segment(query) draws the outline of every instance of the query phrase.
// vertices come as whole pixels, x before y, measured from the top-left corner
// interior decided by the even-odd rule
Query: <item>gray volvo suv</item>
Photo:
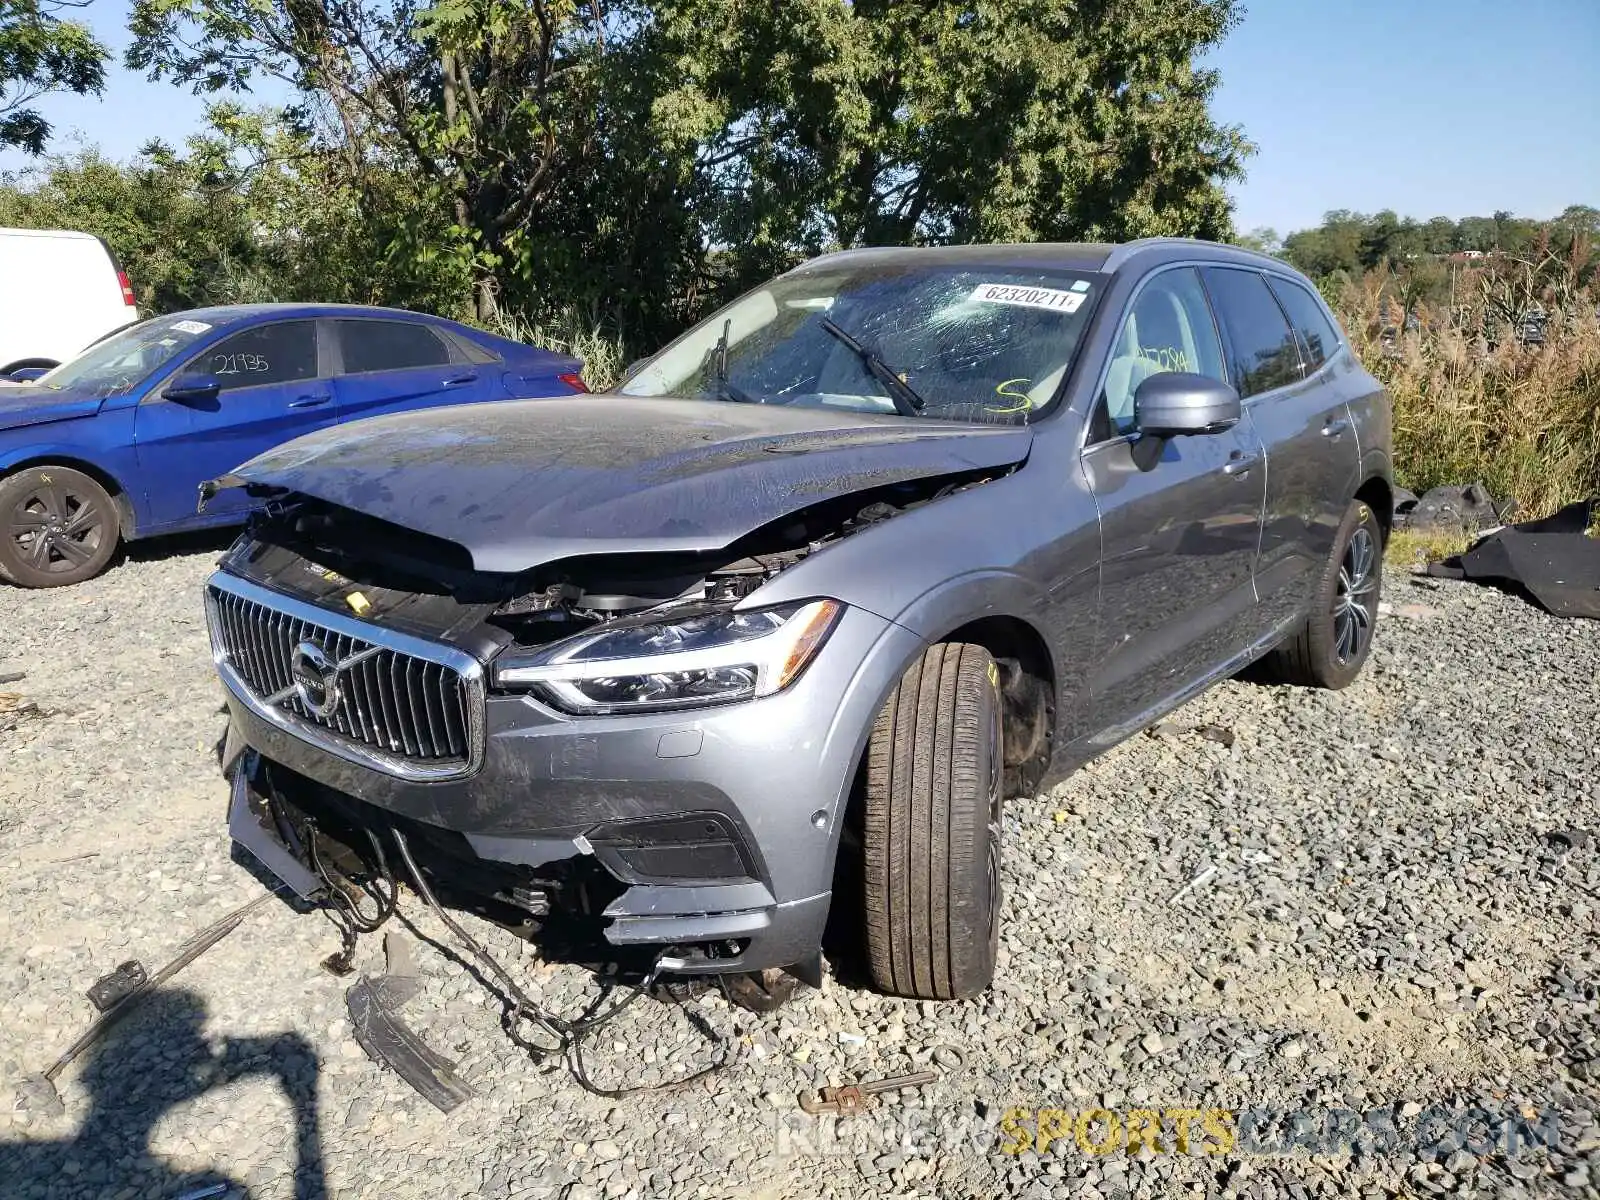
[[[1339,688],[1354,679],[1370,648],[1391,506],[1390,405],[1307,280],[1279,261],[1219,244],[1165,239],[1122,245],[1033,245],[859,250],[820,257],[746,294],[634,369],[615,394],[414,412],[330,429],[271,451],[202,490],[244,486],[263,506],[207,586],[214,657],[229,697],[232,836],[306,897],[384,872],[397,844],[440,895],[554,945],[593,946],[614,962],[635,955],[659,972],[819,975],[826,918],[855,926],[875,985],[906,997],[951,998],[980,992],[992,978],[997,946],[1004,801],[1039,789],[1255,659],[1286,682]]]

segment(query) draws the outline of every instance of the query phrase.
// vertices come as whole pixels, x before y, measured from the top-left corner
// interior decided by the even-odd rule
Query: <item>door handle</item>
[[[477,381],[478,377],[477,373],[469,373],[445,379],[442,386],[449,387],[460,386],[472,383]]]
[[[1350,422],[1346,419],[1341,418],[1328,421],[1321,430],[1322,436],[1334,441],[1339,438],[1348,430]]]
[[[1244,477],[1260,461],[1261,455],[1256,453],[1248,454],[1238,451],[1233,451],[1229,460],[1222,468],[1224,474],[1236,477]]]
[[[330,402],[331,396],[326,394],[308,395],[299,397],[288,405],[289,409],[299,410],[320,407]]]

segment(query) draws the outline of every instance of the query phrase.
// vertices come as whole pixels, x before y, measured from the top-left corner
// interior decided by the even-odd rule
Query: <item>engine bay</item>
[[[614,621],[731,607],[785,570],[845,538],[923,506],[999,478],[1010,470],[992,468],[889,485],[828,500],[798,509],[714,552],[639,551],[565,558],[514,575],[475,571],[464,548],[306,495],[277,496],[255,515],[227,559],[228,568],[246,577],[424,636],[476,644],[481,651],[512,645],[531,648],[547,645]]]

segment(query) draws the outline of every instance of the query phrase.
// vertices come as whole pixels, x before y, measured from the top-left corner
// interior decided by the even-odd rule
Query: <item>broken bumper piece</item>
[[[640,845],[641,823],[625,822],[612,836],[526,837],[462,834],[425,825],[327,788],[249,750],[234,769],[229,827],[235,841],[304,899],[316,899],[324,887],[310,865],[304,842],[309,835],[323,838],[322,851],[349,868],[362,860],[367,831],[385,839],[389,827],[400,827],[418,848],[423,865],[443,893],[471,908],[542,933],[547,926],[559,927],[567,937],[586,926],[594,936],[593,949],[654,949],[663,972],[696,973],[755,970],[801,962],[815,953],[830,898],[825,894],[792,904],[778,904],[766,883],[748,877],[713,883],[675,884],[636,882],[640,863],[730,864],[738,848],[727,840],[732,828],[717,819],[675,819],[663,825],[681,841],[652,844],[649,856],[627,853]]]

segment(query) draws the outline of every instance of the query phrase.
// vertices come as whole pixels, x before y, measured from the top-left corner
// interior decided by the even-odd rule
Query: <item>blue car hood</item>
[[[35,386],[0,386],[0,431],[94,415],[100,410],[106,399],[102,393],[54,389]]]
[[[595,553],[716,550],[791,512],[836,497],[928,477],[1009,466],[1027,458],[1031,429],[807,408],[612,396],[585,396],[449,407],[383,417],[323,430],[259,455],[217,484],[253,483],[285,488],[462,545],[480,571],[517,572],[561,558]]]

